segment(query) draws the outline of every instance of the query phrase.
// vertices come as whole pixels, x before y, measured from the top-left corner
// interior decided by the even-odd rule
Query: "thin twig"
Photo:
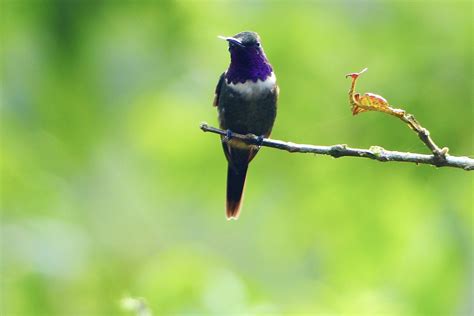
[[[367,67],[360,72],[347,74],[346,78],[350,76],[352,80],[349,92],[349,100],[352,107],[352,113],[355,115],[367,111],[375,111],[385,113],[397,117],[408,125],[410,129],[416,132],[421,141],[426,145],[440,163],[444,161],[449,150],[447,147],[441,148],[437,146],[430,136],[430,132],[419,123],[412,114],[406,112],[405,110],[392,107],[382,96],[371,93],[366,93],[362,95],[356,92],[355,91],[356,82],[360,75],[367,71]]]
[[[331,146],[319,146],[315,145],[299,144],[266,138],[261,141],[256,135],[250,134],[244,135],[235,133],[231,133],[231,138],[237,138],[249,144],[285,150],[289,152],[310,153],[320,155],[328,155],[335,158],[344,157],[352,157],[367,158],[383,162],[395,161],[402,162],[409,162],[419,164],[427,164],[439,167],[447,167],[460,168],[469,171],[474,170],[474,159],[468,157],[458,156],[451,156],[446,153],[444,159],[439,159],[436,155],[432,155],[404,152],[392,151],[386,150],[378,146],[373,146],[368,149],[351,148],[344,144],[340,144]],[[206,123],[201,123],[200,128],[205,132],[209,132],[225,136],[229,136],[227,131],[210,126]]]

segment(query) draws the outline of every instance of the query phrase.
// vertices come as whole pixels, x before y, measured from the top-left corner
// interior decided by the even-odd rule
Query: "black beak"
[[[240,47],[245,47],[245,45],[243,45],[241,41],[237,39],[232,37],[218,36],[218,38],[228,41],[230,43]]]

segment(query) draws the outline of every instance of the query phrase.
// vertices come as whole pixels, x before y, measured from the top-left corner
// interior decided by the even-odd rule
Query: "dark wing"
[[[215,95],[213,103],[213,106],[218,106],[219,101],[219,97],[222,85],[225,79],[225,73],[222,73],[222,75],[220,77],[215,90]]]

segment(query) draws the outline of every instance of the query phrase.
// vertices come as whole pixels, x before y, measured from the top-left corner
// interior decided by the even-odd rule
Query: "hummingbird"
[[[260,146],[247,144],[242,141],[232,137],[232,132],[243,134],[253,134],[258,136],[260,141],[270,136],[276,116],[277,108],[277,101],[279,90],[273,69],[264,52],[259,35],[255,32],[245,31],[231,37],[219,36],[220,39],[227,40],[231,59],[229,67],[220,77],[215,92],[215,96],[213,104],[218,110],[218,120],[221,129],[227,130],[227,136],[221,136],[222,144],[225,156],[228,162],[227,175],[226,219],[237,219],[242,205],[242,200],[248,166],[259,150]]]

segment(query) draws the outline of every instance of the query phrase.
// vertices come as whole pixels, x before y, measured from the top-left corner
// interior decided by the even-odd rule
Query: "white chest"
[[[276,76],[272,71],[271,75],[264,80],[263,81],[259,79],[255,82],[251,80],[247,80],[246,82],[242,83],[228,83],[227,85],[232,89],[237,92],[241,95],[246,98],[252,98],[260,93],[274,89],[276,82]]]

